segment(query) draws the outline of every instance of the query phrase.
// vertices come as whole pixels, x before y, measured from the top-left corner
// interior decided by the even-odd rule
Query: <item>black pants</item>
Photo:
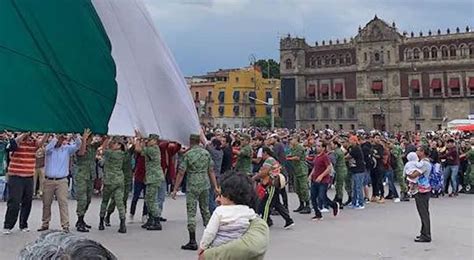
[[[263,200],[259,203],[259,207],[258,209],[259,213],[266,222],[270,225],[272,224],[272,221],[269,213],[270,209],[274,208],[285,220],[287,223],[291,221],[292,221],[287,208],[281,204],[279,196],[280,196],[280,189],[272,186],[267,188],[267,192]]]
[[[431,239],[430,222],[429,205],[430,193],[429,192],[425,193],[417,193],[415,196],[416,207],[420,217],[422,226],[421,229],[420,233],[421,237],[432,240]]]
[[[134,182],[133,192],[133,196],[130,209],[130,213],[131,215],[135,215],[137,203],[139,199],[139,197],[142,191],[143,191],[144,195],[146,192],[146,187],[145,183],[141,182]],[[148,214],[148,209],[147,211],[146,203],[143,203],[143,207],[142,216],[144,216]]]
[[[4,228],[7,229],[13,229],[16,223],[19,213],[20,215],[20,229],[28,228],[28,220],[30,213],[32,204],[33,192],[33,177],[27,177],[9,176],[8,181],[9,192],[7,204],[7,209],[5,217]]]
[[[372,196],[382,196],[384,195],[383,178],[383,173],[381,170],[377,169],[372,169],[370,172],[372,187],[373,193],[372,191]]]
[[[283,205],[287,210],[288,208],[288,195],[286,189],[286,187],[280,190],[279,191],[280,195],[282,199]]]

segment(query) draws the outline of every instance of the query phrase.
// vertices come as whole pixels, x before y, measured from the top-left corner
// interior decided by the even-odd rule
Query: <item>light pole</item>
[[[275,111],[274,106],[274,102],[273,98],[269,98],[268,101],[269,102],[266,102],[262,100],[254,98],[249,96],[249,98],[257,102],[259,102],[269,106],[271,106],[271,130],[274,130],[275,122],[275,117],[274,115]]]
[[[254,92],[256,96],[257,93],[256,76],[255,65],[256,67],[256,56],[253,54],[252,53],[249,57],[250,63],[251,63],[254,75],[253,78],[254,88]],[[257,110],[255,106],[255,111],[253,115],[253,124],[255,127],[256,117]],[[249,96],[250,98],[250,95]]]
[[[415,109],[417,105],[416,104],[416,97],[415,97],[412,95],[411,95],[413,99],[413,110],[414,122],[415,126],[414,131],[416,134],[417,130],[417,116],[416,111]],[[417,70],[417,69],[413,61],[411,64],[412,71],[413,69],[413,75]],[[411,89],[410,91],[412,91]]]

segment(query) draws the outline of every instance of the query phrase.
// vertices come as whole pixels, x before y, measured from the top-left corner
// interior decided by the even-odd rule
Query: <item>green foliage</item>
[[[259,66],[262,72],[263,78],[279,78],[280,76],[280,64],[274,60],[273,59],[265,60],[261,60],[263,59],[256,61],[256,65]],[[270,69],[269,67],[270,65]]]
[[[267,117],[260,118],[256,118],[255,123],[253,122],[251,122],[251,126],[263,128],[270,128],[271,126],[271,116],[265,116]],[[281,118],[277,117],[275,117],[275,127],[281,127],[282,123],[282,122]]]

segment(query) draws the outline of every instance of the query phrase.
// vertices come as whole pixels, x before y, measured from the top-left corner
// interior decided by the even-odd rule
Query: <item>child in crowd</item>
[[[251,180],[249,177],[241,173],[230,172],[221,177],[221,191],[216,200],[219,205],[215,210],[211,217],[209,222],[204,231],[200,244],[199,254],[210,247],[216,247],[227,243],[233,240],[238,239],[245,233],[250,225],[250,221],[256,218],[256,214],[253,208],[255,201],[255,193],[252,187]]]
[[[413,176],[415,172],[422,173],[421,167],[423,166],[415,152],[410,152],[407,156],[407,163],[405,164],[404,171],[404,175],[407,176],[408,183],[409,189],[408,193],[413,196],[419,191],[418,189],[420,183],[421,185],[423,181],[424,183],[424,176],[415,177],[411,177]]]

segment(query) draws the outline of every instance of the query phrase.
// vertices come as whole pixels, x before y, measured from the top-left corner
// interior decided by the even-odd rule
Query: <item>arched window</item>
[[[331,57],[331,65],[336,65],[337,59],[336,61],[336,57],[337,56],[333,55]]]
[[[449,53],[450,57],[455,57],[456,55],[456,47],[453,45],[451,45],[449,49]]]
[[[374,55],[374,59],[376,62],[380,61],[380,55],[377,51]]]
[[[317,59],[317,65],[320,66],[322,65],[321,57],[317,57],[316,61]]]
[[[286,69],[288,70],[292,69],[292,63],[291,59],[288,58],[285,62]]]
[[[438,55],[438,49],[436,47],[432,47],[431,50],[431,57],[432,59],[436,59],[438,57],[437,53]]]
[[[325,59],[325,64],[326,66],[330,65],[330,60],[329,56],[326,56]]]
[[[423,58],[424,60],[428,60],[430,57],[430,53],[429,49],[425,47],[423,50]]]
[[[350,54],[346,54],[346,62],[347,64],[351,64],[352,63],[352,59]]]
[[[441,50],[442,53],[442,57],[443,59],[448,58],[449,54],[448,48],[445,46],[443,46]]]
[[[469,54],[469,50],[467,45],[465,44],[461,44],[460,47],[460,56],[463,57],[467,57]]]
[[[315,57],[311,57],[310,60],[310,67],[313,68],[316,66],[316,61]]]
[[[344,57],[341,53],[339,56],[339,64],[341,65],[345,64]]]
[[[417,48],[416,47],[413,51],[413,59],[418,60],[419,60],[420,56],[420,50]]]
[[[474,44],[470,44],[469,47],[469,54],[472,58],[474,55]]]
[[[413,53],[411,49],[406,49],[405,52],[405,56],[406,60],[412,60],[413,56]]]

